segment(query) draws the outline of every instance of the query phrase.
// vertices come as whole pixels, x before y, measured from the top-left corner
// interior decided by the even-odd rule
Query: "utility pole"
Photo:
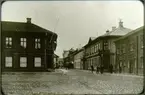
[[[52,38],[53,40],[54,33],[53,33],[50,40],[50,44],[52,45],[52,49],[53,53],[52,58],[53,60],[52,61],[54,67],[54,45],[53,44],[55,43],[52,43]],[[56,29],[59,21],[59,17],[58,16],[56,24],[54,28],[54,32],[56,32]]]

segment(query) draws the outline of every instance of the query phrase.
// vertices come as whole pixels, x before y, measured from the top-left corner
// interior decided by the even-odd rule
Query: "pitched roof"
[[[23,22],[19,22],[5,21],[1,21],[2,29],[2,31],[9,31],[13,32],[11,31],[24,32],[43,32],[52,33],[52,34],[54,33],[41,27],[35,24],[31,23]]]
[[[122,36],[132,31],[131,29],[124,27],[123,26],[123,22],[120,21],[119,24],[118,28],[116,28],[109,32],[107,32],[103,35],[101,36]]]
[[[121,37],[114,41],[117,41],[125,38],[133,34],[138,32],[144,29],[144,26],[143,26],[141,27],[140,27],[128,33],[122,37]],[[144,31],[142,31],[142,32],[143,32]]]

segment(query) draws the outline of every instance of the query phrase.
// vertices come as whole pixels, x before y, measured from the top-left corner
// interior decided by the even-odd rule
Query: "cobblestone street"
[[[143,77],[139,76],[124,76],[112,74],[106,74],[106,73],[102,75],[101,74],[97,74],[86,71],[76,70],[67,70],[59,69],[54,72],[50,72],[24,73],[3,73],[2,78],[2,85],[3,89],[6,94],[7,95],[47,95],[48,93],[63,94],[136,94],[141,92],[143,85]]]

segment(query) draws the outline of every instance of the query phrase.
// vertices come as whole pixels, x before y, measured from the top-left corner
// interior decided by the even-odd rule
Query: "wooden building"
[[[39,26],[32,23],[31,22],[31,18],[27,18],[27,22],[19,22],[3,21],[1,22],[2,30],[2,71],[33,71],[31,72],[40,71],[47,71],[47,69],[52,69],[53,67],[53,55],[57,45],[56,41],[57,39],[57,34],[54,33]]]
[[[115,52],[116,50],[114,40],[130,32],[132,30],[127,28],[126,29],[123,25],[123,22],[121,21],[120,20],[118,28],[114,27],[113,26],[111,31],[107,30],[105,34],[97,37],[95,39],[94,37],[89,39],[88,45],[87,43],[84,47],[85,48],[84,63],[84,69],[90,69],[91,65],[93,65],[95,68],[96,70],[96,66],[103,66],[105,71],[109,71],[109,65],[112,64],[114,68],[115,62]]]
[[[74,68],[74,57],[75,51],[72,47],[71,49],[67,51],[66,49],[63,54],[64,66],[70,68]]]
[[[116,47],[117,48],[116,51],[116,65],[117,71],[121,73],[125,73],[136,74],[143,75],[143,29],[145,28],[141,27],[131,32],[120,38],[115,41]]]

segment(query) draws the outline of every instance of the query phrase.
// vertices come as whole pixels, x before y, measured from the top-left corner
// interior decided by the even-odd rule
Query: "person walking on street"
[[[110,73],[113,73],[113,65],[111,63],[109,67],[110,69]]]
[[[94,69],[93,65],[91,65],[91,70],[93,74]]]
[[[99,65],[97,65],[97,66],[96,70],[97,68],[96,73],[99,73]]]
[[[103,74],[104,70],[104,66],[102,64],[100,68],[101,70],[101,74]]]

